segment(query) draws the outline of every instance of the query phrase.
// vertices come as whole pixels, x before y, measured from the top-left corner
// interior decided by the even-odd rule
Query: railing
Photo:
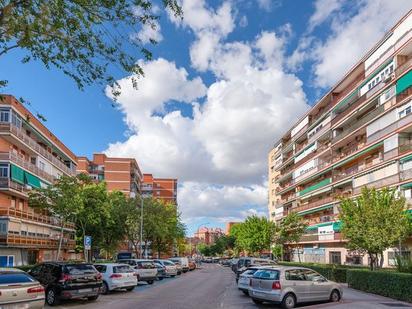
[[[28,189],[24,186],[11,180],[11,179],[4,177],[0,177],[0,188],[5,189],[12,189],[18,191],[23,194],[27,196],[27,195],[30,190]]]
[[[352,167],[349,171],[339,172],[338,172],[334,175],[333,176],[333,180],[336,181],[340,180],[347,177],[358,173],[368,168],[378,164],[382,163],[384,160],[380,158],[377,158],[372,161],[373,162],[367,163],[359,164],[356,166]]]
[[[412,64],[412,58],[411,58],[397,68],[395,70],[395,74],[396,78],[397,78],[405,72]]]
[[[290,201],[295,199],[296,197],[296,195],[294,194],[292,195],[291,195],[283,199],[281,199],[281,204],[284,204],[289,202]]]
[[[412,121],[412,114],[410,114],[398,120],[386,127],[374,133],[367,137],[367,140],[368,144],[373,142],[379,139],[387,134],[392,132],[402,127],[411,123]]]
[[[355,86],[364,79],[364,74],[362,73],[357,76],[354,81],[351,82],[345,89],[340,92],[334,100],[334,101],[338,102],[355,89]]]
[[[407,180],[412,178],[412,169],[407,169],[409,170],[404,170],[400,172],[400,178],[402,181]]]
[[[334,202],[336,200],[332,197],[326,197],[326,198],[312,202],[306,203],[308,204],[301,205],[294,209],[294,211],[298,212],[310,209],[326,204]]]
[[[302,235],[300,239],[300,242],[317,241],[319,240],[318,234],[308,234],[306,235]]]
[[[405,144],[390,150],[384,153],[384,160],[386,161],[393,158],[408,152],[412,151],[412,144]]]
[[[22,141],[41,155],[47,159],[60,169],[66,173],[70,175],[75,175],[75,172],[69,168],[62,162],[55,157],[45,149],[38,144],[35,140],[30,137],[21,129],[9,123],[0,123],[0,132],[10,132],[16,136]]]
[[[345,110],[343,111],[333,118],[331,122],[333,127],[336,123],[337,123],[342,119],[351,113],[363,103],[366,101],[366,94],[364,94],[364,95],[360,97]]]
[[[365,115],[365,116],[344,130],[335,136],[332,140],[333,143],[344,138],[365,124],[373,119],[377,116],[384,112],[384,107],[385,106],[381,105]]]
[[[0,235],[0,243],[8,245],[20,246],[27,247],[42,247],[57,248],[59,244],[59,239],[52,239],[42,238],[27,236],[23,236],[11,234],[5,235]],[[74,249],[75,245],[75,241],[71,239],[67,239],[63,238],[62,245],[63,248],[67,248]]]
[[[9,207],[0,207],[0,216],[9,216],[21,219],[23,219],[51,225],[60,227],[62,222],[58,219],[50,216],[48,216],[25,210],[20,210],[15,208]],[[72,223],[66,223],[64,227],[70,229],[75,229],[75,225]]]
[[[398,174],[396,174],[391,176],[371,182],[366,185],[368,187],[372,187],[379,188],[391,185],[396,183],[399,182],[400,175]],[[355,195],[360,193],[363,187],[365,187],[364,185],[362,186],[360,186],[353,189],[353,194]]]
[[[42,178],[52,183],[55,179],[55,177],[49,174],[42,170],[38,167],[30,162],[23,159],[11,152],[10,153],[0,152],[0,160],[7,160],[17,164],[30,171]]]
[[[331,160],[327,160],[325,161],[320,163],[316,166],[310,169],[309,169],[305,172],[296,177],[295,180],[296,182],[300,182],[301,181],[307,177],[319,171],[331,163]]]
[[[329,122],[324,126],[317,132],[315,134],[308,138],[308,144],[310,144],[317,140],[317,139],[328,131],[331,127],[331,123]]]

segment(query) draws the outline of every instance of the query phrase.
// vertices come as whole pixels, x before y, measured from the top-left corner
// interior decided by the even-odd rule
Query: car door
[[[47,283],[44,276],[44,265],[40,265],[33,267],[29,272],[30,275],[40,282],[43,286],[47,286]]]
[[[285,282],[289,288],[290,287],[294,292],[297,298],[298,303],[299,302],[304,302],[309,300],[308,291],[308,284],[305,278],[304,274],[301,269],[290,269],[285,271]]]
[[[329,299],[330,293],[330,283],[321,275],[313,270],[307,269],[308,270],[303,270],[305,277],[306,282],[308,282],[308,300],[313,301],[318,301],[325,300]]]

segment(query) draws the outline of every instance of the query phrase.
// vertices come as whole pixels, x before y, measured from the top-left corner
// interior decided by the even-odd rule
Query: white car
[[[138,275],[139,282],[140,281],[145,281],[149,284],[153,284],[154,282],[157,278],[157,268],[152,260],[138,259],[121,259],[123,260],[118,260],[118,262],[125,263],[131,266]]]
[[[165,267],[165,272],[167,276],[171,277],[175,277],[177,274],[178,273],[176,265],[171,261],[169,260],[153,260],[158,263],[159,263]]]
[[[170,258],[169,260],[175,263],[179,263],[182,267],[182,270],[185,274],[188,270],[189,272],[189,259],[186,257],[172,257],[174,258]]]
[[[95,268],[102,274],[103,284],[101,288],[101,293],[106,294],[113,290],[124,289],[131,292],[138,283],[137,275],[134,271],[129,265],[125,264],[109,263],[103,264],[94,264]]]

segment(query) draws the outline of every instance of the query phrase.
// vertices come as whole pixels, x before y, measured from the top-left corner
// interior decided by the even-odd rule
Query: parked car
[[[166,270],[165,266],[164,266],[161,264],[157,262],[154,262],[155,265],[157,269],[157,279],[159,280],[163,280],[166,276],[167,278]]]
[[[181,275],[183,271],[183,268],[181,264],[180,263],[180,262],[168,260],[175,264],[177,272],[177,275]]]
[[[242,274],[248,269],[252,267],[257,268],[255,267],[264,266],[271,266],[276,265],[278,264],[272,261],[262,262],[261,260],[261,263],[253,264],[252,264],[247,267],[245,266],[241,268],[236,271],[236,283],[237,283],[241,274]]]
[[[249,292],[248,292],[250,280],[253,276],[256,271],[260,269],[260,267],[250,267],[241,274],[240,275],[238,280],[237,281],[237,285],[239,290],[243,292],[245,295],[249,295]]]
[[[237,264],[234,271],[237,275],[241,273],[249,267],[253,265],[255,266],[258,265],[274,265],[278,264],[274,261],[269,259],[250,257],[241,257],[237,262]]]
[[[191,259],[189,259],[189,271],[195,270],[197,267],[195,260]]]
[[[59,304],[62,299],[69,299],[86,298],[89,300],[95,300],[98,298],[100,289],[102,285],[102,275],[97,271],[93,265],[89,264],[78,264],[59,262],[46,262],[33,267],[28,273],[42,284],[46,291],[46,303],[51,306]]]
[[[45,289],[39,282],[28,274],[21,270],[12,268],[0,268],[0,309],[4,304],[4,308],[18,308],[39,309],[44,308],[45,296]]]
[[[227,258],[223,258],[225,259],[221,259],[220,262],[221,265],[227,267],[231,266],[231,259]]]
[[[152,260],[140,259],[122,259],[124,260],[119,260],[116,262],[121,263],[129,264],[135,271],[138,275],[139,282],[140,281],[144,281],[148,283],[149,284],[153,284],[154,282],[157,278],[157,269],[153,261]]]
[[[164,266],[165,268],[166,276],[173,277],[175,277],[177,274],[177,268],[175,264],[171,261],[167,260],[154,260],[154,262],[156,262]]]
[[[100,292],[103,294],[108,294],[109,292],[114,290],[125,289],[128,291],[132,291],[138,283],[138,274],[132,269],[130,265],[126,264],[108,263],[102,264],[94,264],[95,268],[102,274],[103,284]]]
[[[186,257],[175,257],[168,259],[172,261],[172,262],[180,264],[182,267],[182,272],[185,273],[188,271],[189,271],[189,259]]]
[[[273,267],[265,267],[256,271],[250,280],[249,293],[252,299],[256,304],[260,304],[264,302],[268,302],[277,304],[281,304],[283,308],[294,308],[297,304],[302,302],[327,301],[337,302],[343,297],[343,291],[339,284],[328,280],[318,273],[311,269],[299,267],[275,266]]]

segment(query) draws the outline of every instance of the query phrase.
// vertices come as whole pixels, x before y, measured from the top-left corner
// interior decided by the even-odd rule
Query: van
[[[181,264],[182,270],[185,274],[188,270],[189,272],[189,259],[186,257],[172,257],[174,258],[170,258],[169,260],[175,263]]]

